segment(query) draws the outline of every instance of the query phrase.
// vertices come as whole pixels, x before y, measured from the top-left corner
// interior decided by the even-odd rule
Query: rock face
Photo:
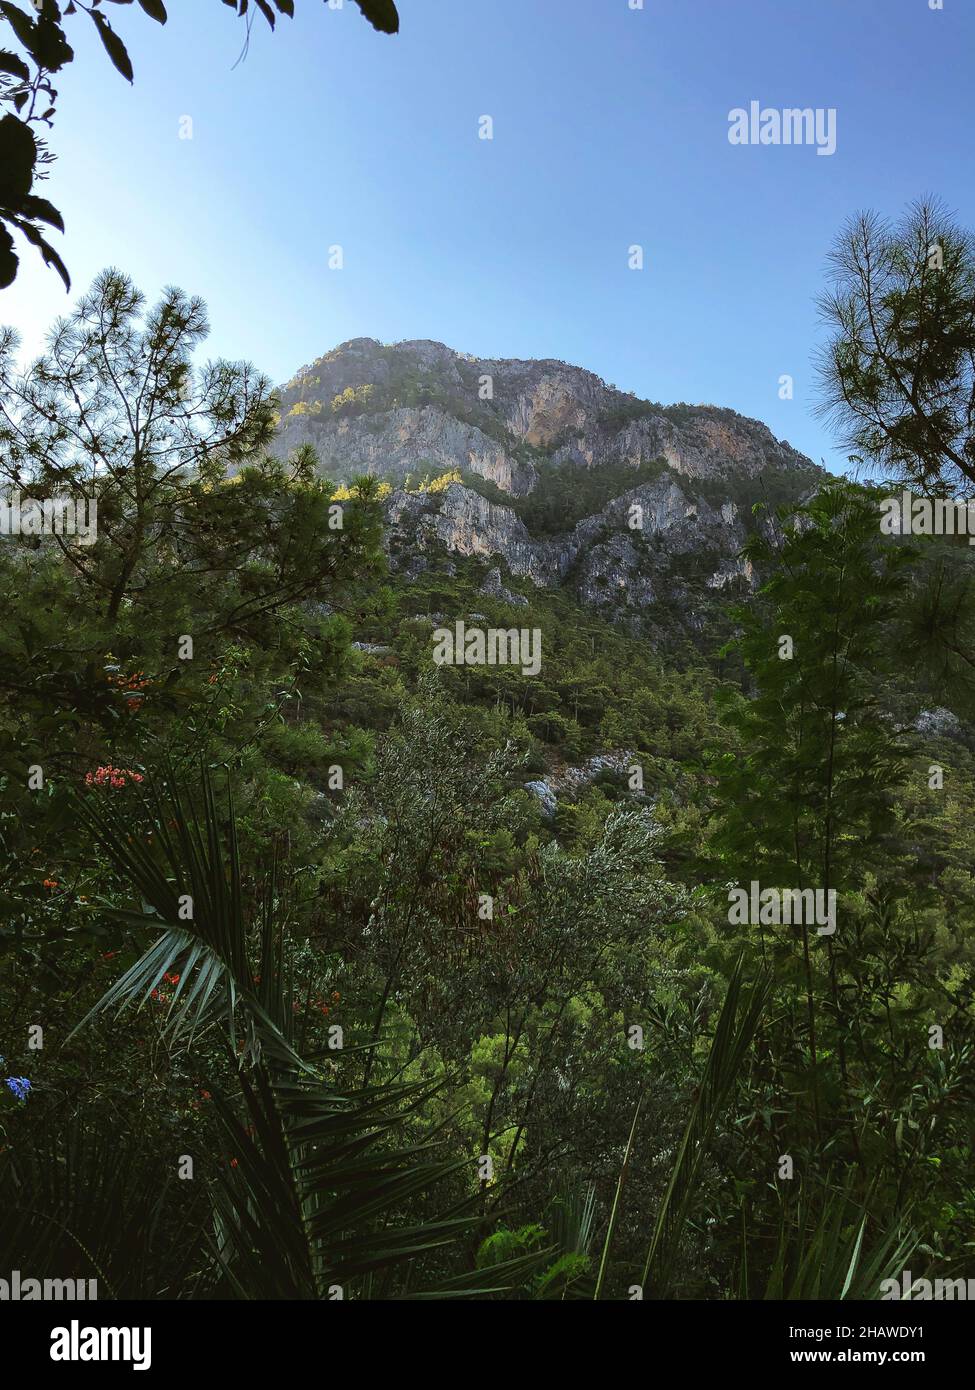
[[[544,780],[535,780],[524,783],[524,787],[536,797],[543,815],[547,819],[553,819],[558,808],[558,799],[550,784]]]
[[[300,371],[280,391],[279,452],[311,443],[326,474],[342,482],[365,472],[389,481],[389,545],[393,563],[409,575],[421,570],[431,549],[482,558],[493,565],[484,591],[514,603],[524,600],[503,582],[509,575],[543,587],[566,586],[582,601],[639,628],[640,614],[662,602],[681,610],[681,621],[694,628],[702,610],[719,595],[748,586],[753,576],[740,554],[751,520],[751,503],[767,494],[776,502],[812,493],[825,474],[759,422],[715,406],[660,406],[620,392],[584,369],[556,361],[478,360],[434,342],[412,341],[387,346],[365,337],[344,344]],[[545,498],[544,525],[531,503]],[[440,478],[438,488],[420,492],[419,485]],[[446,473],[461,479],[444,484]]]
[[[545,777],[526,782],[522,786],[534,795],[545,819],[553,819],[558,809],[560,798],[575,799],[603,774],[609,774],[620,781],[624,780],[629,774],[634,755],[627,751],[616,751],[590,757],[583,766],[565,766],[551,768]],[[652,805],[656,799],[637,793],[641,804]]]
[[[503,584],[500,567],[495,566],[486,575],[481,586],[481,592],[508,604],[512,606],[528,606],[528,601],[525,596],[509,589]]]
[[[927,736],[947,739],[958,738],[961,732],[961,720],[951,711],[943,706],[934,709],[921,711],[917,717],[914,727],[921,733]]]
[[[712,479],[734,474],[753,476],[770,468],[818,471],[807,458],[774,437],[763,424],[715,406],[659,406],[619,391],[588,371],[554,360],[535,361],[476,359],[433,342],[411,341],[385,346],[370,338],[348,341],[300,371],[280,391],[280,440],[285,449],[310,442],[319,452],[327,472],[346,478],[358,469],[399,481],[425,467],[438,472],[461,466],[516,497],[531,492],[536,477],[534,453],[558,464],[592,469],[610,465],[637,466],[660,459],[684,477]]]

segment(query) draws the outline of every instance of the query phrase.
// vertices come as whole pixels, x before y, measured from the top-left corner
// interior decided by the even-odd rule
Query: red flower
[[[135,783],[141,783],[144,779],[142,775],[129,769],[116,768],[110,765],[105,765],[97,769],[94,773],[90,772],[85,775],[85,786],[109,786],[116,789],[126,786],[126,778]]]

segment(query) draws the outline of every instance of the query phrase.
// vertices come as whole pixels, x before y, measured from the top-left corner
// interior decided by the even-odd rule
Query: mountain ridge
[[[661,455],[676,471],[699,477],[737,469],[751,473],[769,465],[815,470],[819,467],[784,440],[777,440],[765,424],[721,405],[658,404],[618,390],[587,369],[554,359],[478,358],[429,339],[408,340],[387,345],[372,337],[347,340],[299,371],[280,389],[282,442],[289,447],[306,442],[318,443],[326,466],[351,460],[358,444],[365,460],[369,452],[360,436],[376,432],[353,427],[356,421],[399,410],[417,412],[426,409],[450,415],[498,445],[523,445],[558,462],[591,467],[616,460],[633,466]],[[436,447],[436,440],[420,429],[415,443]],[[386,465],[394,469],[409,450],[402,446]],[[517,495],[521,489],[495,477],[498,486]],[[419,423],[399,418],[396,426]],[[471,467],[477,472],[478,457],[470,457]]]
[[[341,483],[367,473],[389,484],[387,549],[393,566],[416,575],[436,552],[482,558],[508,578],[528,580],[537,587],[569,589],[577,600],[639,631],[658,620],[661,604],[683,627],[698,628],[713,600],[742,593],[756,578],[739,554],[752,528],[752,504],[796,501],[813,491],[827,473],[762,423],[721,406],[660,405],[620,391],[586,369],[552,359],[485,359],[463,354],[431,339],[388,344],[355,337],[298,371],[279,392],[278,446],[288,451],[305,444],[314,447],[323,473]]]

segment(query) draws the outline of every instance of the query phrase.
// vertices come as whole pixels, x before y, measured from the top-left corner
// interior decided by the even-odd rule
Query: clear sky
[[[277,382],[349,337],[432,338],[479,356],[555,357],[590,368],[615,385],[653,400],[719,403],[766,421],[777,435],[837,470],[846,462],[813,414],[810,358],[819,330],[814,304],[830,243],[847,216],[864,207],[896,215],[910,199],[935,193],[974,226],[975,0],[944,0],[941,12],[924,0],[647,0],[635,11],[628,0],[399,0],[403,33],[393,39],[373,32],[349,1],[296,0],[296,20],[281,19],[274,35],[256,18],[246,59],[237,65],[245,28],[218,0],[167,0],[171,22],[161,29],[133,6],[105,6],[135,61],[134,88],[110,67],[83,13],[69,20],[79,58],[63,78],[53,146],[62,157],[44,191],[64,212],[69,231],[62,248],[79,290],[107,263],[123,267],[149,296],[168,283],[202,295],[211,307],[211,354],[252,359]],[[768,107],[836,108],[837,150],[829,157],[808,146],[732,146],[728,113],[753,101]],[[24,246],[20,277],[0,298],[0,321],[15,324],[32,350],[68,301],[56,277]],[[628,247],[644,246],[645,270],[628,269]],[[779,400],[779,377],[795,377],[794,400]],[[494,118],[494,140],[477,138],[483,115]],[[343,247],[344,269],[327,267],[332,245]],[[179,139],[184,116],[192,117],[192,139]]]

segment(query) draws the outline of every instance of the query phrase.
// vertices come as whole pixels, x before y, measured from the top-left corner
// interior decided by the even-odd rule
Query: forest
[[[442,559],[410,581],[386,563],[382,487],[365,475],[338,489],[307,447],[276,457],[271,384],[249,364],[193,361],[208,331],[205,305],[175,289],[151,307],[122,272],[106,271],[52,332],[47,353],[21,372],[9,332],[0,344],[3,469],[24,500],[68,491],[97,499],[97,536],[9,535],[0,546],[4,623],[0,686],[4,1095],[2,1240],[30,1268],[76,1269],[116,1298],[872,1298],[906,1266],[919,1278],[960,1276],[970,1258],[974,1211],[969,1156],[973,1096],[971,819],[974,801],[972,556],[963,536],[886,534],[881,484],[829,477],[801,504],[758,509],[746,552],[761,581],[699,642],[646,643],[570,600],[520,581],[522,607],[479,591],[487,561]],[[971,238],[942,228],[950,257],[930,304],[898,261],[886,302],[910,352],[921,338],[964,369],[966,348],[947,333],[972,282]],[[430,610],[474,611],[494,624],[540,630],[546,659],[534,675],[514,666],[438,666],[431,660]],[[842,401],[860,400],[863,442],[883,462],[872,425],[883,364],[849,328],[857,286],[847,287],[828,364]],[[833,894],[833,925],[732,911],[737,884]],[[534,774],[625,748],[550,816],[527,786]],[[910,403],[888,429],[949,487],[952,459],[933,453],[933,402],[921,420]],[[919,208],[896,233],[862,222],[848,233],[927,244],[936,210]]]
[[[593,608],[488,556],[432,548],[413,570],[390,548],[390,485],[374,470],[338,478],[310,444],[280,448],[281,394],[259,363],[206,355],[209,309],[189,287],[146,296],[124,268],[105,268],[50,327],[42,353],[26,357],[14,328],[0,329],[0,1221],[1,1274],[95,1282],[100,1300],[880,1301],[971,1278],[975,1245],[972,1136],[975,1113],[975,560],[966,534],[883,524],[901,493],[954,506],[975,485],[975,237],[942,203],[927,197],[894,218],[857,213],[839,230],[822,288],[821,413],[849,460],[848,472],[699,479],[700,493],[747,515],[742,574],[696,626],[663,594],[649,636],[624,622],[625,597]],[[85,11],[116,70],[131,80],[129,54],[96,0],[62,9],[44,0],[33,16],[0,2],[22,56],[0,52],[0,289],[29,273],[71,275],[51,241],[62,214],[36,191],[48,156],[35,127],[54,118],[52,78],[73,60],[61,19]],[[526,443],[538,486],[518,498],[468,470],[406,480],[398,495],[430,506],[459,481],[549,539],[669,469],[665,460],[584,468]],[[404,377],[347,386],[330,407],[344,425],[378,409],[442,408],[490,433],[475,377],[448,391]],[[431,630],[458,621],[539,633],[541,663],[438,664]],[[400,21],[391,0],[357,0],[374,29],[392,35]],[[658,408],[632,397],[601,423],[624,431]],[[681,573],[704,593],[712,563],[691,554]],[[295,12],[291,0],[254,1],[269,25]],[[51,498],[85,502],[54,525]],[[138,0],[146,19],[167,22],[160,0]],[[23,241],[48,265],[19,263]],[[223,1],[250,25],[247,0]]]

